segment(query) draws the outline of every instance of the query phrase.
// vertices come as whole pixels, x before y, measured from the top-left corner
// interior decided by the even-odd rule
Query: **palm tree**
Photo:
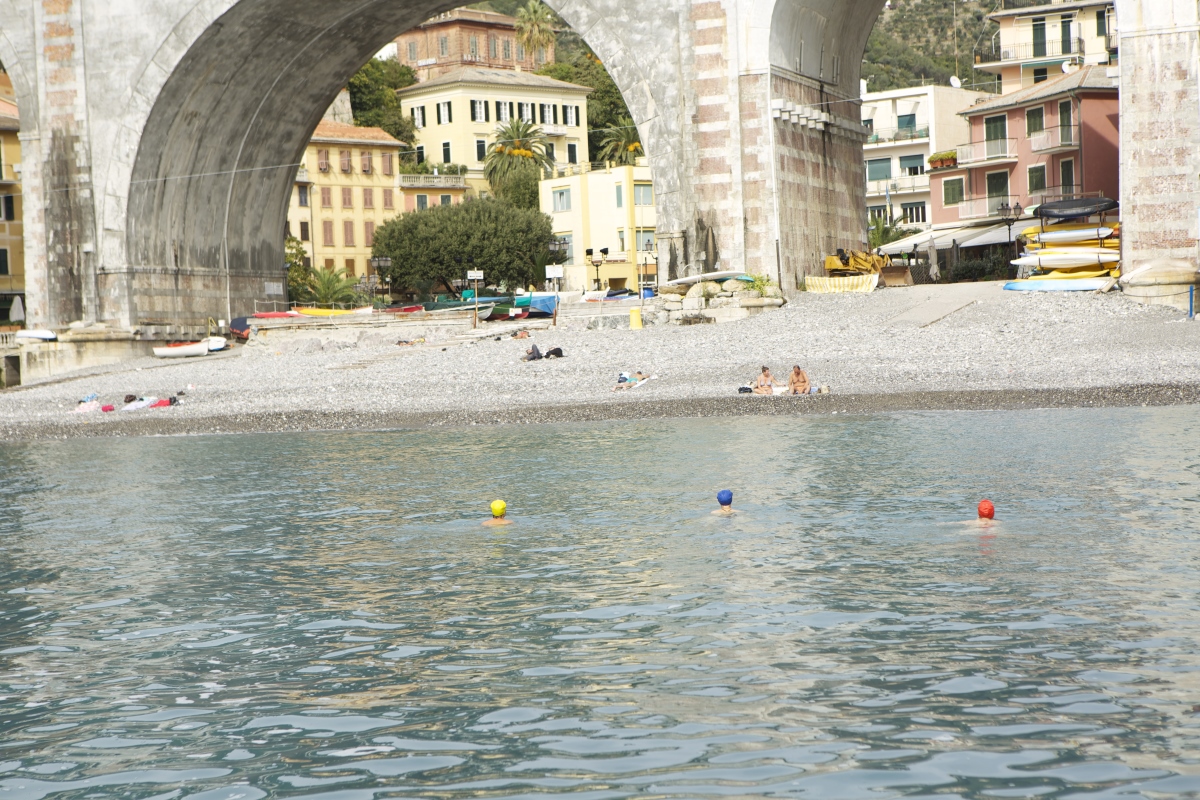
[[[618,165],[632,165],[636,163],[636,159],[644,154],[637,129],[631,118],[626,116],[618,120],[617,127],[608,131],[602,141],[599,156],[602,161],[610,161]]]
[[[311,283],[311,291],[313,299],[317,304],[328,305],[351,302],[355,299],[357,281],[346,276],[344,271],[325,268],[314,272]]]
[[[515,25],[518,42],[531,54],[535,56],[543,49],[547,49],[556,42],[557,37],[554,27],[554,21],[550,9],[539,0],[529,0],[529,2],[517,12]]]
[[[530,122],[518,119],[513,119],[496,129],[496,142],[489,147],[485,161],[484,176],[488,181],[494,194],[498,197],[503,197],[506,185],[514,175],[526,170],[535,170],[539,172],[552,165],[546,153],[546,137],[541,128]]]

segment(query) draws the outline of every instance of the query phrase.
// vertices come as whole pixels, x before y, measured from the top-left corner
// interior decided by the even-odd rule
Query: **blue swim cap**
[[[718,491],[717,498],[718,503],[722,506],[728,506],[732,504],[733,494],[729,489]]]

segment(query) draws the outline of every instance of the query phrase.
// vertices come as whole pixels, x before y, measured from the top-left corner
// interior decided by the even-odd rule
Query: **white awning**
[[[1011,241],[1006,224],[998,225],[976,226],[963,225],[951,228],[925,230],[919,233],[890,243],[879,248],[881,253],[894,256],[908,253],[915,249],[922,253],[928,249],[931,237],[937,250],[950,249],[956,240],[960,247],[973,247],[1007,243]],[[1028,225],[1018,221],[1013,226],[1015,236]]]
[[[976,247],[1011,243],[1012,239],[1009,233],[1009,227],[1003,223],[989,227],[980,229],[978,234],[959,240],[959,246]],[[1012,227],[1014,236],[1019,234],[1028,225],[1017,220]]]

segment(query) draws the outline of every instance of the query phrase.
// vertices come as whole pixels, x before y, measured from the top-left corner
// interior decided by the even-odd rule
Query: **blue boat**
[[[1005,284],[1003,288],[1010,291],[1045,292],[1090,291],[1096,291],[1104,288],[1111,282],[1111,278],[1093,278],[1091,279],[1065,279],[1023,280],[1011,281]]]

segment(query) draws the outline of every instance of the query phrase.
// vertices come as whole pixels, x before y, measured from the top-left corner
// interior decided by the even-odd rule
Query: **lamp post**
[[[601,248],[597,255],[590,247],[585,253],[590,259],[596,270],[594,289],[598,291],[602,288],[600,273],[600,266],[606,262],[607,256],[609,252],[608,248]]]
[[[1020,218],[1023,212],[1021,205],[1017,202],[1010,206],[1006,200],[996,209],[1007,226],[1007,233],[1009,242],[1013,247],[1014,259],[1016,256],[1015,243],[1013,242],[1011,233],[1012,227],[1016,220]]]
[[[557,317],[558,307],[560,300],[559,296],[561,287],[561,264],[569,248],[568,244],[565,238],[559,237],[553,237],[549,245],[551,260],[559,267],[554,278],[555,292],[555,304],[553,316],[553,325],[557,326]]]
[[[378,277],[381,273],[388,274],[390,287],[390,270],[392,263],[392,259],[387,256],[375,256],[370,259],[370,265],[374,271],[374,275],[376,282],[374,285],[379,285],[380,282]],[[374,294],[374,286],[372,286],[372,294]]]

